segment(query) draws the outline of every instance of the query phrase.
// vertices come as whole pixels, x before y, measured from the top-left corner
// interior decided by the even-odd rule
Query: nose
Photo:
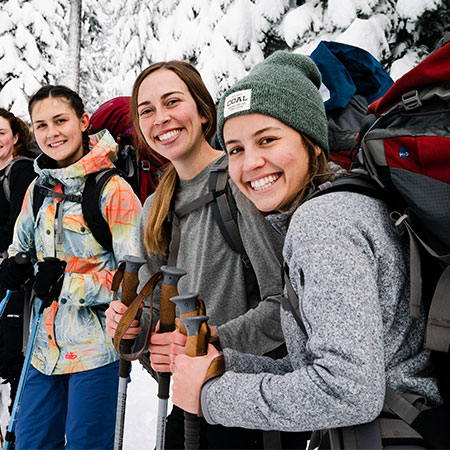
[[[244,157],[243,172],[251,172],[264,166],[265,162],[263,155],[261,150],[259,150],[252,146],[248,146],[245,148]]]
[[[47,129],[47,133],[49,137],[53,137],[58,135],[59,134],[59,130],[58,127],[52,124],[49,124]]]
[[[164,108],[157,108],[155,112],[155,119],[154,124],[157,125],[161,125],[165,123],[169,120],[169,116],[167,110]]]

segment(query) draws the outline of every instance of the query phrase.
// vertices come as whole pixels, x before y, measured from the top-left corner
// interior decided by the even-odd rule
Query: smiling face
[[[13,133],[9,121],[3,117],[0,117],[0,160],[5,161],[12,158],[14,147],[18,140],[18,135],[13,135]]]
[[[80,159],[83,155],[82,133],[86,130],[89,124],[89,119],[87,114],[83,114],[81,118],[78,117],[68,101],[61,97],[50,97],[38,101],[34,104],[31,113],[34,134],[40,149],[49,157],[56,161],[57,167],[61,168],[69,166]]]
[[[287,210],[299,192],[304,186],[308,174],[309,160],[307,151],[298,132],[276,119],[265,115],[253,113],[252,114],[235,116],[225,122],[223,132],[227,152],[229,156],[229,172],[232,179],[239,188],[255,205],[261,211],[266,212]],[[315,152],[321,152],[318,147]]]
[[[199,114],[196,104],[186,84],[172,70],[160,69],[149,74],[142,82],[139,88],[137,99],[137,108],[140,129],[148,145],[156,152],[170,160],[176,167],[180,165],[187,165],[198,158],[197,152],[206,142],[202,129],[202,124],[206,123],[206,119]]]

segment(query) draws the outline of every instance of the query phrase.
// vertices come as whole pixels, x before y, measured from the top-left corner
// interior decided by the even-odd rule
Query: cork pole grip
[[[173,331],[174,327],[175,319],[175,313],[176,305],[168,299],[178,295],[177,286],[175,285],[168,285],[163,283],[161,288],[160,307],[160,330],[167,328],[167,331]]]
[[[122,295],[121,299],[122,303],[128,307],[133,301],[137,295],[137,289],[139,282],[138,278],[137,273],[133,273],[126,271],[124,273],[122,288]]]

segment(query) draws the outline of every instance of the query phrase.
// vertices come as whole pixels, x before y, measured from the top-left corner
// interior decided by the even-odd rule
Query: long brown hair
[[[14,145],[12,157],[14,158],[18,156],[32,156],[32,152],[30,151],[31,133],[30,129],[26,123],[23,120],[16,116],[11,112],[3,108],[0,108],[0,116],[7,120],[11,128],[13,136],[18,136],[18,140]]]
[[[158,62],[151,65],[142,71],[135,80],[132,91],[131,102],[132,117],[138,140],[144,145],[148,146],[139,124],[138,106],[138,95],[141,84],[147,76],[160,69],[171,70],[185,83],[196,104],[199,115],[206,120],[202,127],[202,131],[206,140],[211,141],[215,134],[217,125],[215,104],[204,83],[199,72],[190,64],[183,61],[173,60],[166,62]],[[157,254],[167,255],[167,238],[164,225],[168,215],[171,203],[177,184],[178,176],[174,166],[169,163],[155,191],[152,204],[147,219],[144,240],[147,251]]]
[[[298,208],[305,199],[306,197],[317,184],[320,184],[328,180],[332,180],[337,177],[336,173],[330,172],[327,167],[328,163],[324,151],[316,152],[317,146],[311,139],[300,133],[303,145],[308,155],[308,171],[303,185],[300,189],[294,204],[294,211]]]

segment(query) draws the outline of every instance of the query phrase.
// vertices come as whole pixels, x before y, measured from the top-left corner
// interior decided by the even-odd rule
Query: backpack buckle
[[[149,161],[147,160],[141,160],[141,167],[142,171],[146,172],[150,171],[151,167],[151,165]]]
[[[418,90],[413,90],[415,91],[410,91],[402,95],[401,99],[403,104],[405,108],[405,110],[409,111],[417,108],[421,106],[422,104],[421,99],[420,101]]]

